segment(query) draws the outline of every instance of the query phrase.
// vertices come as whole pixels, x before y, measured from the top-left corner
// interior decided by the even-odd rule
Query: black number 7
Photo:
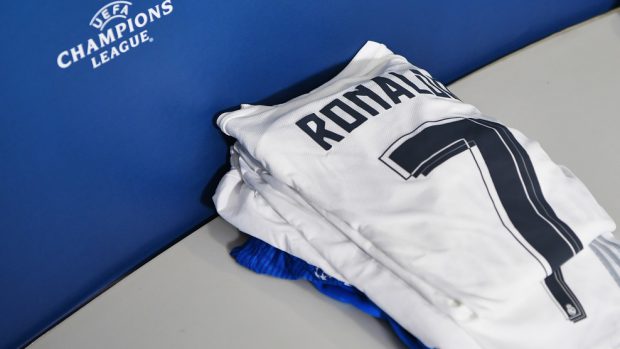
[[[545,199],[529,156],[510,131],[503,125],[486,120],[461,117],[454,117],[431,122],[427,122],[397,140],[381,155],[380,160],[406,180],[412,177],[427,176],[436,168],[449,159],[463,152],[471,153],[485,185],[490,190],[487,182],[482,175],[481,164],[486,166],[500,203],[492,202],[496,209],[501,205],[519,234],[531,247],[527,246],[521,242],[502,220],[503,225],[528,252],[534,257],[543,268],[548,276],[545,282],[559,304],[571,320],[577,321],[585,317],[585,312],[574,295],[564,283],[560,273],[560,266],[584,247],[570,227],[559,218]],[[481,162],[472,150],[475,146],[482,156]],[[540,256],[549,264],[548,268]],[[533,252],[532,247],[539,255]]]

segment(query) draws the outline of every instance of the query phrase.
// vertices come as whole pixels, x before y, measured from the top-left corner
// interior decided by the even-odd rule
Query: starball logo
[[[166,0],[144,11],[134,15],[130,14],[132,5],[130,1],[121,0],[108,3],[95,13],[90,22],[90,26],[98,30],[97,35],[90,38],[86,41],[59,53],[57,57],[57,64],[61,69],[66,69],[84,59],[89,59],[94,70],[102,65],[110,62],[123,54],[144,44],[154,41],[145,27],[154,22],[172,13],[174,8],[171,0]]]

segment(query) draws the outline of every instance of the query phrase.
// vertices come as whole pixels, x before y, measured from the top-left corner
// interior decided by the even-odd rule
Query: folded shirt
[[[257,273],[268,275],[283,279],[292,280],[304,279],[310,282],[321,293],[333,299],[353,306],[371,316],[385,321],[405,346],[410,349],[429,349],[424,344],[404,329],[360,291],[354,287],[330,276],[318,267],[313,266],[298,258],[276,248],[250,235],[245,242],[231,250],[231,256],[241,265]]]
[[[372,299],[385,309],[382,304],[387,299],[393,314],[401,317],[397,320],[411,333],[418,337],[429,347],[448,348],[494,348],[520,349],[548,347],[552,348],[559,347],[570,349],[591,348],[603,349],[618,348],[620,344],[620,306],[620,287],[617,283],[620,266],[620,243],[609,233],[594,240],[590,247],[582,251],[562,267],[565,284],[571,285],[572,293],[582,306],[587,317],[576,323],[568,320],[562,306],[550,292],[545,283],[541,282],[522,290],[519,294],[476,314],[465,311],[456,299],[440,311],[412,287],[408,289],[384,287],[394,281],[370,265],[369,275],[375,275],[378,282],[370,284],[368,290],[381,296]],[[346,259],[350,259],[353,267],[365,264],[363,260],[348,258],[352,247],[344,240],[331,246],[332,254],[342,252]],[[255,200],[264,201],[259,193],[254,193],[243,202],[247,204]],[[255,219],[256,225],[267,229],[270,225]],[[406,314],[398,313],[398,304]],[[274,221],[274,226],[287,223]],[[244,216],[245,211],[241,209],[238,214]],[[262,206],[261,210],[268,210],[268,206]],[[296,230],[289,226],[291,233]],[[281,225],[278,230],[285,231]]]
[[[556,314],[576,326],[587,318],[587,310],[570,284],[563,266],[599,235],[613,231],[616,226],[583,185],[568,170],[553,163],[537,143],[481,114],[475,107],[462,102],[428,74],[381,45],[370,41],[338,76],[316,90],[278,106],[249,106],[220,116],[217,123],[225,133],[238,139],[231,153],[232,170],[223,179],[214,198],[220,215],[245,231],[319,267],[343,281],[356,286],[412,333],[420,337],[427,345],[443,348],[502,348],[510,346],[480,346],[488,334],[477,326],[525,294],[544,285],[543,291],[554,300]],[[499,322],[500,330],[509,327],[510,323]]]

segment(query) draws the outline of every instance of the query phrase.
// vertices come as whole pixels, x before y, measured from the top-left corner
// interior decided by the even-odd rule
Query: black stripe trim
[[[546,286],[550,294],[554,299],[555,303],[560,307],[568,319],[573,322],[581,321],[587,317],[585,310],[575,295],[566,283],[560,268],[555,270],[544,281]]]
[[[513,154],[517,154],[521,157],[516,161],[522,175],[527,175],[527,179],[524,177],[523,179],[528,181],[530,185],[525,187],[535,205],[539,206],[539,212],[545,215],[550,222],[555,226],[569,243],[576,253],[583,249],[583,245],[578,237],[570,227],[558,217],[555,212],[544,198],[540,184],[538,180],[532,163],[526,151],[515,138],[508,128],[500,124],[484,120],[479,119],[475,120],[501,131],[509,142],[506,142],[508,146],[512,150]]]
[[[417,177],[421,174],[425,176],[429,174],[432,170],[440,165],[447,160],[456,155],[460,153],[469,149],[469,143],[464,140],[456,142],[449,146],[444,149],[427,160],[426,163],[413,173],[413,177]]]

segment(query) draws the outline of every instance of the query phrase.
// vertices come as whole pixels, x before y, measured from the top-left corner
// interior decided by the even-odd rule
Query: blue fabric
[[[319,268],[309,264],[303,260],[278,249],[257,238],[249,236],[248,240],[243,244],[232,249],[231,256],[241,265],[257,273],[268,275],[283,279],[293,280],[304,279],[312,283],[315,288],[325,295],[336,300],[353,306],[369,315],[386,321],[401,341],[410,349],[429,349],[414,336],[409,333],[358,289],[326,274]]]
[[[89,58],[62,70],[56,62],[60,53],[101,33],[89,24],[92,17],[108,0],[67,0],[59,1],[4,1],[0,13],[0,204],[0,279],[2,283],[0,302],[0,315],[0,349],[22,346],[141,263],[215,214],[209,199],[227,161],[226,142],[212,121],[219,112],[243,103],[276,104],[313,89],[337,73],[368,39],[382,42],[447,83],[479,67],[547,35],[610,9],[616,0],[405,1],[401,0],[366,1],[344,0],[337,1],[173,0],[174,12],[144,27],[151,39],[94,70]],[[164,0],[133,1],[128,14],[135,15]]]

